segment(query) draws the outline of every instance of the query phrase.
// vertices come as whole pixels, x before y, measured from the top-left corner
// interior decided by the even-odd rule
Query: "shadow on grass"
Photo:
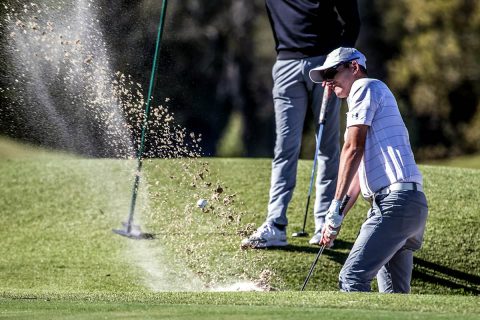
[[[330,257],[334,261],[338,263],[343,264],[348,256],[348,253],[337,251],[346,249],[350,250],[353,245],[352,242],[343,241],[339,239],[337,239],[333,248],[324,250],[322,254]],[[289,252],[299,252],[317,254],[320,248],[319,246],[306,245],[301,245],[289,244],[288,246],[284,247],[271,248],[268,250],[279,250]]]
[[[414,268],[412,277],[425,282],[436,284],[453,289],[462,289],[465,293],[469,293],[479,295],[480,293],[480,276],[470,274],[456,270],[434,263],[418,258],[414,257]]]
[[[451,289],[461,289],[466,293],[480,295],[480,276],[467,273],[453,269],[415,257],[414,258],[414,269],[412,274],[412,278],[428,283],[442,286]],[[335,242],[335,246],[331,249],[324,250],[323,255],[327,256],[332,260],[343,265],[354,243],[337,239]],[[299,252],[317,254],[320,248],[315,246],[289,244],[288,246],[279,248],[271,248],[268,250],[279,250],[289,252]],[[344,251],[345,249],[349,251],[346,254]]]
[[[314,253],[318,252],[318,251],[320,247],[319,246],[307,245],[302,245],[290,244],[285,247],[278,247],[270,249],[273,250],[279,250],[291,252],[297,252]],[[346,249],[349,250],[353,247],[353,242],[345,241],[344,241],[340,239],[336,239],[334,243],[334,247],[332,249],[328,249],[328,251],[342,250]]]

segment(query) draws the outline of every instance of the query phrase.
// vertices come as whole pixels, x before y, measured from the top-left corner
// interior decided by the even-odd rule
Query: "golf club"
[[[316,146],[311,174],[310,181],[307,198],[306,207],[305,211],[304,216],[303,226],[301,231],[295,232],[292,235],[292,237],[307,237],[308,233],[305,230],[308,212],[311,196],[315,174],[318,156],[323,130],[324,125],[327,106],[330,96],[330,90],[327,85],[324,90],[320,112],[319,117],[319,125],[318,132],[316,138]]]
[[[304,290],[309,280],[313,273],[315,267],[319,260],[319,259],[323,252],[326,246],[326,244],[322,244],[316,256],[314,261],[311,266],[308,274],[302,286],[301,291],[305,291]],[[339,211],[340,215],[342,214],[350,199],[350,196],[346,195],[345,195],[340,206]]]
[[[135,174],[135,178],[132,191],[132,195],[129,215],[127,221],[124,225],[125,229],[113,229],[112,231],[117,234],[134,239],[153,239],[155,235],[147,233],[142,233],[139,226],[133,225],[134,212],[135,210],[137,196],[140,180],[142,166],[143,162],[142,160],[144,149],[149,112],[151,103],[155,80],[155,76],[158,68],[158,59],[160,50],[160,46],[164,27],[166,9],[167,7],[167,0],[163,0],[161,12],[155,51],[152,69],[151,73],[148,97],[145,109],[141,135],[141,140],[139,149],[137,153],[137,169]]]

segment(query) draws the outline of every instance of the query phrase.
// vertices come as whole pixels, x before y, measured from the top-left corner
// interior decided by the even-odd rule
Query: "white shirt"
[[[354,125],[366,125],[370,127],[367,132],[365,149],[363,157],[359,167],[359,174],[361,190],[364,197],[369,197],[379,190],[396,182],[414,182],[422,184],[422,176],[416,164],[409,140],[408,132],[399,111],[396,100],[387,86],[379,80],[367,78],[362,78],[354,82],[347,100],[348,105],[347,120],[347,128]]]

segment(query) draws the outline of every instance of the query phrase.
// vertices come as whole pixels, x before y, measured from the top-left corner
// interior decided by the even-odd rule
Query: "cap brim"
[[[320,83],[323,82],[323,75],[324,71],[330,68],[337,66],[340,63],[337,61],[326,61],[323,65],[312,69],[309,71],[309,75],[311,80],[316,83]]]
[[[309,72],[309,76],[311,80],[315,83],[319,83],[323,82],[323,71],[329,68],[324,68],[324,66],[322,66],[310,70]]]

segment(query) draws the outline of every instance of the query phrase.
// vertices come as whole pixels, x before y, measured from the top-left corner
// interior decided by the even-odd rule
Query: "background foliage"
[[[178,121],[189,130],[203,134],[202,147],[205,155],[242,156],[272,156],[274,140],[273,108],[271,98],[271,70],[275,57],[274,45],[264,6],[264,0],[186,0],[169,2],[157,87],[156,100],[172,99],[170,105]],[[362,27],[357,47],[367,55],[369,75],[387,82],[396,96],[410,131],[411,138],[418,159],[439,158],[455,155],[478,152],[480,148],[479,68],[480,26],[480,2],[474,0],[398,1],[372,0],[359,0]],[[110,1],[98,0],[102,8],[97,12],[115,68],[131,76],[146,87],[150,71],[161,1],[145,0],[135,2],[123,0]],[[30,140],[35,140],[22,130],[21,119],[16,121],[17,128],[11,131],[12,113],[7,118],[4,109],[9,100],[1,100],[0,132]],[[313,121],[307,121],[302,157],[310,158],[313,150]],[[9,68],[8,60],[0,59],[3,72]],[[5,85],[6,79],[2,75],[0,85]],[[5,0],[6,4],[17,0]]]
[[[387,80],[400,98],[403,109],[411,118],[410,125],[416,136],[415,139],[423,157],[441,157],[450,154],[478,151],[479,146],[479,94],[480,58],[478,54],[480,47],[480,2],[468,0],[455,0],[421,1],[404,0],[393,2],[378,1],[386,15],[384,20],[385,40],[397,52],[389,62]]]

